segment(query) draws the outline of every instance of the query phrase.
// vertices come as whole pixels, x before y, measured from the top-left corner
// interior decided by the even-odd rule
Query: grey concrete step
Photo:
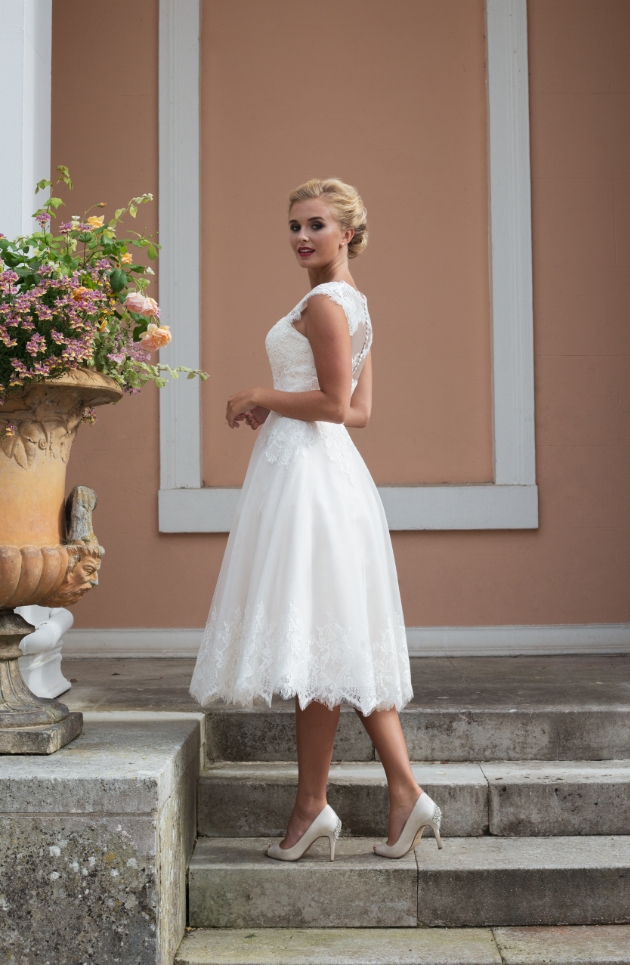
[[[630,834],[630,760],[614,761],[502,762],[481,764],[481,768],[488,782],[489,810],[489,829],[491,834],[513,836]]]
[[[203,836],[226,837],[266,837],[283,836],[294,802],[297,780],[297,765],[286,762],[272,763],[220,763],[209,766],[203,771],[198,784],[198,833]],[[488,831],[488,795],[487,780],[478,764],[456,763],[452,764],[414,764],[414,772],[418,781],[439,804],[443,812],[445,833],[455,836],[478,836]],[[342,818],[344,835],[363,836],[386,836],[388,821],[388,795],[384,770],[380,762],[332,763],[327,800]]]
[[[572,760],[600,760],[624,757],[630,744],[630,709],[627,705],[607,706],[590,705],[576,706],[561,703],[515,706],[488,699],[486,705],[471,709],[471,704],[445,697],[443,702],[436,698],[430,707],[411,706],[400,714],[411,757],[415,761]],[[291,704],[281,703],[273,709],[211,711],[208,715],[207,730],[208,755],[210,760],[242,761],[295,761],[294,715]],[[350,708],[343,708],[333,759],[339,761],[365,761],[374,759],[374,750],[356,714]]]
[[[199,838],[189,868],[189,924],[195,927],[231,928],[360,927],[460,927],[630,923],[630,836],[531,838],[449,838],[440,852],[432,839],[423,838],[416,851],[397,861],[378,857],[372,852],[373,838],[340,838],[336,861],[328,861],[327,842],[319,842],[298,863],[278,862],[266,857],[267,838]]]
[[[254,932],[248,929],[203,929],[188,931],[176,956],[174,965],[578,965],[630,965],[630,926],[574,926],[568,927],[469,929],[265,929]]]
[[[438,803],[443,813],[443,831],[448,836],[478,836],[488,832],[501,836],[630,834],[630,760],[599,762],[524,762],[413,764],[417,780]],[[211,764],[203,771],[198,784],[198,833],[203,836],[226,837],[282,836],[293,806],[297,778],[297,765],[287,762],[265,763],[220,763]],[[380,762],[332,763],[327,800],[342,818],[344,836],[384,836],[387,830],[388,802],[385,775]]]

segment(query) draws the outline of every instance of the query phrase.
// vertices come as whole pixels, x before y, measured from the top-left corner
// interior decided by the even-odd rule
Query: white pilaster
[[[35,185],[40,180],[50,178],[52,0],[0,0],[0,231],[8,237],[28,233],[36,227],[31,215],[40,205],[46,194],[35,195]]]
[[[163,323],[170,324],[174,335],[173,342],[160,352],[160,361],[172,366],[185,365],[195,369],[200,368],[200,91],[200,0],[159,0],[159,225],[161,242],[159,291]],[[160,393],[160,463],[161,491],[197,489],[202,485],[200,381],[181,378],[169,384]]]

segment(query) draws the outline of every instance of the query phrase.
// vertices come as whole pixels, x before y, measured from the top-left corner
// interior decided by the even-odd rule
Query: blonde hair
[[[327,179],[311,179],[293,190],[289,196],[289,213],[294,204],[298,202],[322,198],[331,208],[343,231],[354,228],[354,236],[348,244],[348,258],[354,258],[366,247],[368,239],[367,224],[367,211],[356,188],[343,182],[335,177]]]

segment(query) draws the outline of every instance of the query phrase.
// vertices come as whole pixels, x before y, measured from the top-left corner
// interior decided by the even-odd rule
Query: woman
[[[250,462],[191,685],[191,693],[204,705],[217,698],[251,707],[254,698],[295,697],[298,768],[297,798],[283,842],[268,848],[270,858],[298,860],[318,837],[329,837],[331,861],[342,823],[326,802],[326,786],[341,702],[348,701],[355,709],[378,752],[388,779],[390,805],[388,842],[373,847],[380,856],[401,857],[414,847],[425,826],[432,826],[439,846],[440,810],[414,780],[397,711],[412,697],[404,623],[389,531],[378,492],[345,427],[366,427],[372,405],[371,326],[365,297],[358,292],[348,266],[367,244],[366,212],[357,190],[336,179],[308,181],[289,195],[289,237],[298,264],[308,270],[311,291],[267,335],[266,344],[275,388],[251,388],[229,397],[225,418],[232,429],[245,422],[253,429],[262,426]]]

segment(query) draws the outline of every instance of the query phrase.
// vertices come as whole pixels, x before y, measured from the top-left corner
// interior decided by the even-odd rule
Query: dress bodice
[[[312,289],[288,315],[278,321],[269,332],[266,339],[266,348],[272,371],[275,390],[295,392],[317,390],[319,386],[313,354],[308,339],[297,330],[294,324],[300,317],[309,299],[316,294],[326,294],[330,299],[343,308],[348,322],[352,351],[352,391],[355,388],[372,343],[372,327],[365,297],[345,281],[323,283]]]

